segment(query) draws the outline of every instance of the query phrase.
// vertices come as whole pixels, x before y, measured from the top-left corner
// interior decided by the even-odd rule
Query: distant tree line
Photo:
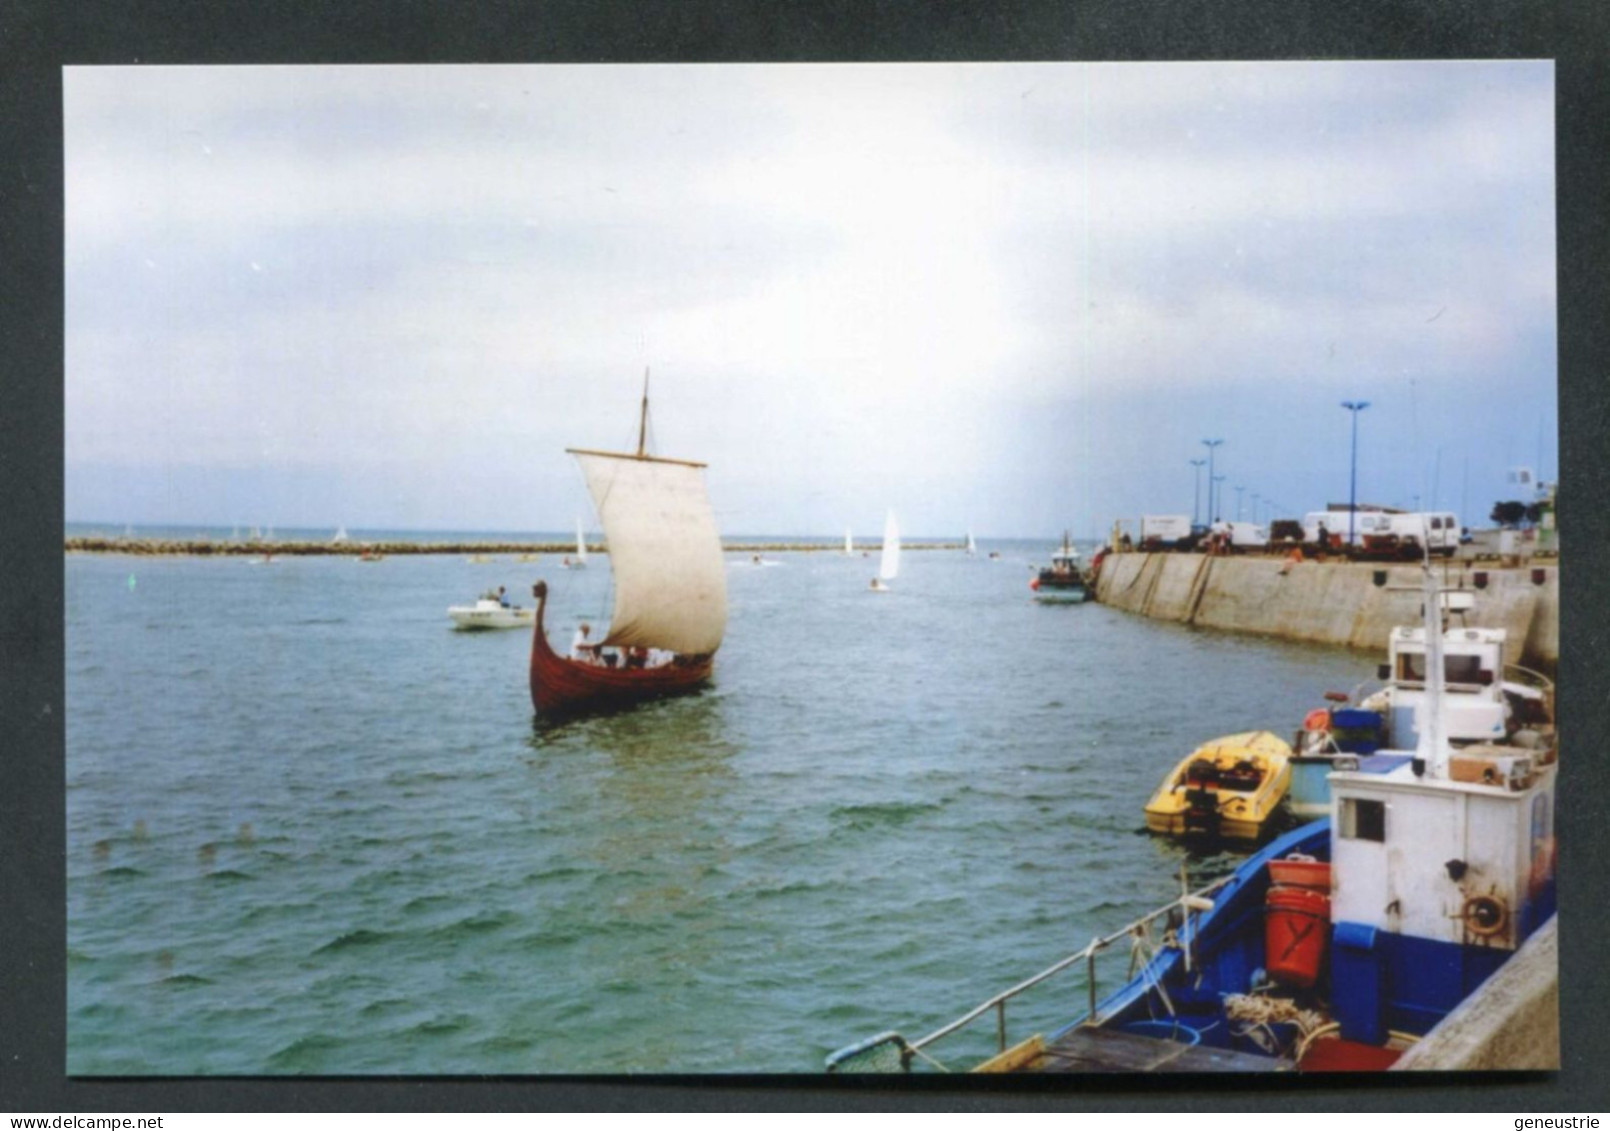
[[[1537,526],[1546,510],[1546,504],[1539,502],[1529,504],[1519,501],[1496,502],[1489,518],[1501,527],[1515,530],[1523,525]]]

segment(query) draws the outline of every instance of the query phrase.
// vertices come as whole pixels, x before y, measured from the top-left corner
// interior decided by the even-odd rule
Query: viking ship
[[[543,628],[548,586],[540,580],[532,590],[538,602],[530,662],[530,691],[536,711],[549,716],[615,708],[696,689],[710,679],[714,655],[723,640],[727,617],[725,572],[719,535],[705,484],[702,463],[657,457],[647,454],[648,379],[646,373],[637,452],[631,454],[567,448],[579,462],[605,534],[615,591],[608,632],[590,650],[593,658],[566,658],[552,650]]]

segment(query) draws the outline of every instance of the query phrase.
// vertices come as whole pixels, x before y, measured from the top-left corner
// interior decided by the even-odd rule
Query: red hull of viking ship
[[[537,602],[530,666],[530,688],[532,701],[539,714],[556,715],[623,707],[648,700],[695,691],[709,679],[714,665],[711,657],[679,659],[663,667],[624,669],[571,660],[554,652],[548,642],[543,627],[547,588],[541,581],[532,589]]]

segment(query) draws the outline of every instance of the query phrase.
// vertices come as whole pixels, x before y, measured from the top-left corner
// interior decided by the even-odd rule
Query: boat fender
[[[1040,583],[1038,578],[1031,579],[1030,585],[1031,591],[1038,591],[1040,587]]]
[[[1309,712],[1305,717],[1303,723],[1303,729],[1307,731],[1324,731],[1330,729],[1331,713],[1327,708],[1318,708]]]

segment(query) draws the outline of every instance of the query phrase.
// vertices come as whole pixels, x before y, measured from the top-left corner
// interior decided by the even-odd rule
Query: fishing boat
[[[890,592],[889,583],[897,578],[899,570],[901,546],[897,518],[892,509],[887,512],[880,558],[879,574],[871,581],[870,589],[875,592]]]
[[[1145,807],[1146,825],[1151,832],[1176,836],[1256,841],[1273,828],[1273,820],[1290,784],[1290,744],[1266,730],[1224,736],[1198,747],[1167,775]]]
[[[943,1064],[933,1046],[984,1016],[996,1022],[996,1053],[972,1070],[1004,1072],[1220,1072],[1558,1068],[1557,1030],[1551,1035],[1552,1014],[1533,1013],[1527,1039],[1508,1041],[1501,1064],[1487,1061],[1493,1045],[1471,1035],[1485,1024],[1491,1034],[1557,974],[1554,871],[1557,746],[1529,753],[1449,742],[1440,591],[1425,570],[1425,698],[1415,724],[1415,747],[1337,756],[1330,771],[1330,815],[1280,836],[1224,878],[1180,897],[1105,936],[914,1042],[891,1030],[837,1051],[826,1060],[829,1071],[914,1071]],[[1087,1008],[1061,1029],[1008,1042],[1007,1005],[1070,970],[1084,974]],[[1131,975],[1104,997],[1098,987],[1096,960],[1109,949],[1128,956]],[[1512,961],[1533,979],[1528,990],[1486,993],[1488,979],[1506,978]]]
[[[1292,783],[1288,805],[1297,817],[1316,817],[1329,811],[1328,776],[1337,756],[1372,754],[1382,747],[1411,748],[1418,743],[1420,719],[1426,717],[1428,694],[1427,667],[1429,650],[1425,627],[1399,626],[1389,636],[1387,661],[1377,668],[1376,681],[1349,692],[1326,692],[1327,705],[1308,712],[1292,743]],[[1446,740],[1455,747],[1496,747],[1522,757],[1549,750],[1555,745],[1554,684],[1546,676],[1519,665],[1505,665],[1506,630],[1458,625],[1441,631],[1443,677],[1440,708]],[[1475,604],[1470,591],[1442,590],[1440,598],[1445,614],[1463,617]]]
[[[528,627],[534,623],[535,614],[533,610],[508,604],[498,591],[490,591],[481,595],[473,605],[463,606],[451,606],[446,610],[458,629],[472,631]]]
[[[534,708],[545,716],[622,707],[646,700],[693,691],[708,681],[725,631],[727,616],[725,569],[720,538],[704,480],[704,464],[647,454],[648,378],[645,373],[638,444],[635,454],[567,448],[579,463],[605,532],[614,589],[613,609],[607,633],[578,656],[561,656],[551,648],[543,626],[549,587],[541,580],[532,589],[537,602],[530,660],[530,689]]]
[[[1038,571],[1030,586],[1040,601],[1046,603],[1083,603],[1087,597],[1086,582],[1079,563],[1079,555],[1072,545],[1069,533],[1065,532],[1062,547],[1053,553],[1050,567]]]

